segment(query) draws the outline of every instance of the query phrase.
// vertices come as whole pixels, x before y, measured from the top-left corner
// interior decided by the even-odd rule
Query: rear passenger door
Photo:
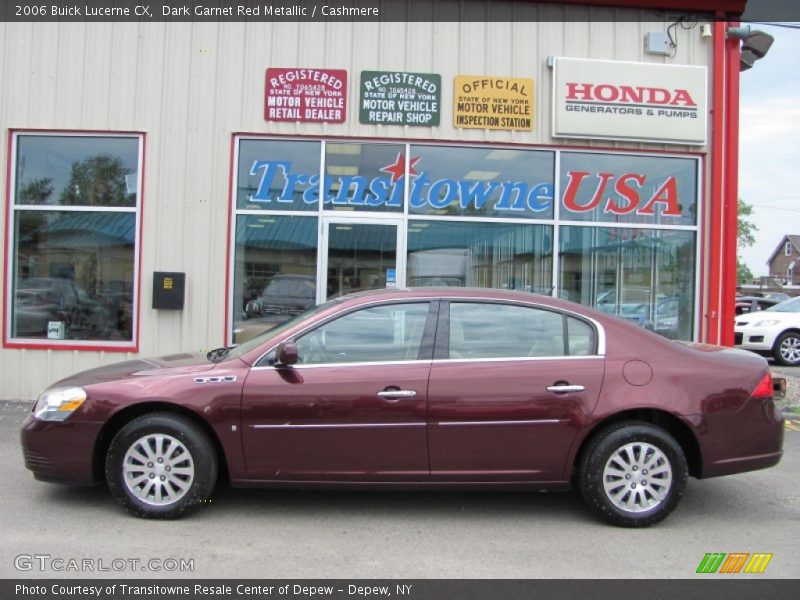
[[[564,314],[549,308],[522,304],[472,301],[442,302],[429,387],[428,430],[431,472],[433,481],[560,481],[563,477],[565,457],[579,429],[590,415],[597,401],[604,373],[604,357],[598,350],[598,326],[576,315]]]

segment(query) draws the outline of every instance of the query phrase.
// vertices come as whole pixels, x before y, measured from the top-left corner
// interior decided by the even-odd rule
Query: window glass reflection
[[[135,213],[32,211],[17,210],[15,214],[14,276],[12,314],[12,337],[84,340],[132,340],[133,326]]]
[[[243,139],[239,141],[236,198],[238,208],[269,210],[318,211],[320,156],[321,143],[309,141],[283,141],[255,139]]]
[[[451,359],[554,357],[564,356],[565,352],[563,323],[561,314],[551,311],[519,306],[491,303],[452,302],[450,306],[450,324],[449,355]]]
[[[672,339],[692,339],[694,314],[696,233],[688,231],[604,228],[565,226],[560,229],[560,264],[559,285],[576,296],[581,303],[620,317]]]
[[[233,301],[234,343],[244,342],[300,313],[316,303],[317,219],[313,217],[266,215],[238,215],[236,223],[236,244],[234,262],[234,286]]]
[[[409,212],[413,214],[546,219],[553,217],[554,173],[555,153],[546,151],[488,148],[474,148],[413,145],[411,149],[410,165],[414,176],[410,186]]]
[[[28,205],[132,207],[137,203],[139,137],[83,136],[54,136],[20,135],[16,137],[17,148],[14,199],[16,205]]]
[[[417,360],[429,308],[429,303],[420,302],[407,304],[391,304],[363,309],[347,314],[304,335],[297,340],[298,359],[301,364],[324,364],[366,362],[387,362]]]
[[[405,189],[405,144],[368,144],[327,142],[326,147],[324,193],[324,208],[341,211],[354,210],[374,212],[402,212]]]
[[[417,221],[411,220],[408,226],[407,281],[408,286],[445,286],[513,289],[550,294],[552,286],[552,227],[543,225],[525,225],[490,223]]]
[[[650,224],[693,225],[697,224],[697,160],[681,158],[562,152],[560,185],[561,219],[576,221],[599,221]]]

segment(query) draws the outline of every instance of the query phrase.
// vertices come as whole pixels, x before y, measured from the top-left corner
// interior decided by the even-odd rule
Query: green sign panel
[[[441,75],[390,71],[361,71],[361,78],[359,102],[360,112],[360,122],[364,124],[377,124],[423,126],[438,126],[440,122],[441,92]]]

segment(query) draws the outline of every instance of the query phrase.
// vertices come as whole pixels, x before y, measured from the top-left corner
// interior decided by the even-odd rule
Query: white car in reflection
[[[786,301],[764,310],[744,315],[737,316],[735,322],[735,345],[740,348],[753,351],[763,355],[771,356],[780,364],[790,366],[800,365],[800,297]]]

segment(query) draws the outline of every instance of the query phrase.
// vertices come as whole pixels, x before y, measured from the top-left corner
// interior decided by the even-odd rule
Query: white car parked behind
[[[735,321],[735,346],[766,355],[772,355],[779,364],[792,366],[800,365],[800,296],[783,302],[765,310],[738,316]]]

